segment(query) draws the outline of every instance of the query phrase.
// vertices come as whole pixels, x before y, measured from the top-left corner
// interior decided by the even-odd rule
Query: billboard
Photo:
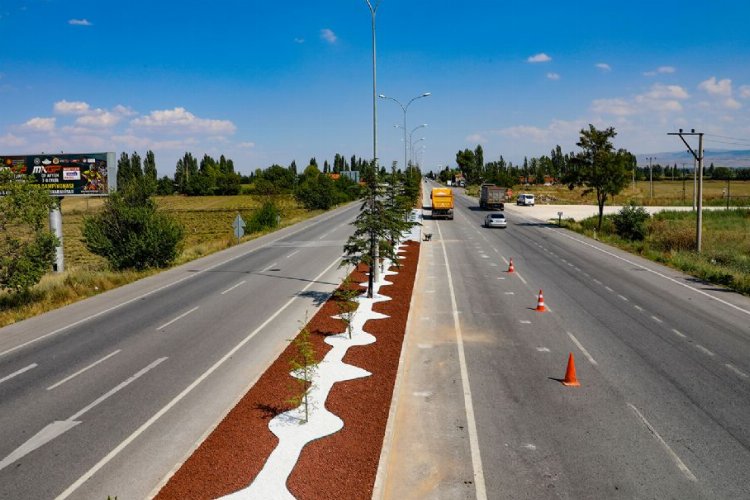
[[[107,153],[59,154],[46,154],[15,156],[0,155],[0,169],[12,171],[17,177],[28,176],[31,181],[41,189],[47,190],[52,196],[107,196],[110,191],[116,189],[116,173],[115,152]],[[0,194],[3,194],[1,185]]]

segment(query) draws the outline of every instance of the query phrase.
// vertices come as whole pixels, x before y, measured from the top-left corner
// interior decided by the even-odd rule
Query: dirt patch
[[[380,292],[393,300],[375,304],[374,310],[390,316],[386,319],[369,321],[364,328],[378,339],[374,344],[350,348],[343,361],[370,371],[372,376],[335,384],[326,401],[326,408],[344,420],[344,428],[335,434],[312,442],[305,447],[287,483],[291,493],[299,499],[318,498],[343,499],[371,498],[393,390],[419,255],[419,243],[409,242],[404,246],[399,274],[387,277],[394,284],[381,287]],[[291,344],[274,362],[258,381],[174,475],[155,498],[162,499],[211,499],[232,493],[249,485],[257,475],[279,441],[268,429],[268,422],[274,416],[291,408],[287,400],[296,381],[289,374],[289,361],[295,353]],[[326,336],[346,331],[344,322],[330,317],[341,312],[337,301],[333,298],[328,300],[307,325],[318,361],[331,349],[323,341]],[[362,266],[349,275],[353,284],[367,281],[366,267]]]

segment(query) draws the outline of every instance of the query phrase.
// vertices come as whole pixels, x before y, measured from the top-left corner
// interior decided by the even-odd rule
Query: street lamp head
[[[422,94],[422,97],[426,97],[431,95],[431,92],[426,92]]]
[[[378,97],[381,98],[385,98],[383,99],[387,98],[384,94],[379,94]]]

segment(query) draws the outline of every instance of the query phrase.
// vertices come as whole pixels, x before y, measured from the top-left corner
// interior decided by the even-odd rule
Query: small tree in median
[[[294,392],[287,402],[295,406],[304,405],[304,423],[308,423],[310,406],[309,399],[309,391],[313,386],[313,378],[317,367],[317,363],[313,346],[310,340],[310,333],[307,327],[307,314],[305,320],[305,325],[297,336],[291,342],[295,349],[294,355],[289,363],[295,382]]]

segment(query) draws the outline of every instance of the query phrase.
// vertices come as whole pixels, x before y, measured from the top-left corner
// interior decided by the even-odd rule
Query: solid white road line
[[[35,362],[32,364],[27,366],[1,379],[0,378],[0,383],[2,383],[15,377],[38,366]]]
[[[566,234],[560,230],[550,229],[562,236],[594,249],[600,252],[637,267],[678,285],[684,287],[708,298],[716,301],[743,313],[750,315],[750,310],[746,309],[714,296],[704,291],[665,275],[655,270],[615,254],[604,249],[575,237]]]
[[[712,357],[715,356],[715,353],[706,348],[699,344],[696,344],[695,347],[702,352],[707,355]]]
[[[198,306],[197,306],[184,313],[164,324],[156,328],[158,329],[155,330],[162,330],[162,329],[183,318],[193,312],[199,308]]]
[[[221,292],[221,295],[223,295],[246,283],[246,280],[244,280],[227,289]]]
[[[567,334],[578,348],[584,355],[592,365],[597,365],[597,363],[594,359],[573,334],[569,332],[566,332]]]
[[[104,357],[71,375],[56,383],[52,385],[47,388],[48,391],[54,389],[88,370],[103,362],[113,356],[121,352],[120,348]]]
[[[67,498],[104,466],[117,456],[123,449],[147,430],[167,412],[176,405],[230,358],[284,311],[295,301],[299,299],[299,294],[293,297],[240,342],[161,409],[156,413],[96,464],[58,496],[55,500],[62,500]],[[305,292],[332,268],[340,263],[340,257],[337,257],[332,263],[302,289],[301,292]]]
[[[477,500],[487,500],[487,495],[485,481],[478,441],[478,436],[473,407],[473,403],[466,362],[462,337],[462,332],[457,309],[457,305],[450,266],[445,245],[439,225],[437,224],[447,276],[453,314],[453,319],[456,336],[461,376],[468,430],[476,496]]]
[[[686,338],[686,335],[675,329],[672,329],[672,332],[676,334],[678,336],[682,338]]]
[[[674,461],[682,473],[691,481],[697,481],[697,479],[694,475],[675,452],[671,448],[641,413],[635,406],[630,403],[626,403],[634,412],[665,449]]]

